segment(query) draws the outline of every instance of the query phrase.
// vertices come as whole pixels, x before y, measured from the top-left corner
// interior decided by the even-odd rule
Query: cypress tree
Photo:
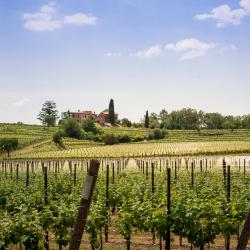
[[[148,111],[146,111],[145,119],[145,123],[144,124],[145,128],[149,128],[149,118]]]
[[[114,103],[113,99],[111,99],[109,105],[109,116],[108,114],[109,122],[113,125],[115,125],[115,116],[114,107]]]

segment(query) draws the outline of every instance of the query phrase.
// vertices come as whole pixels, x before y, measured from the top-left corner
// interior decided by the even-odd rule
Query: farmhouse
[[[109,115],[108,109],[107,109],[103,111],[97,116],[96,121],[97,122],[100,124],[102,124],[109,123],[109,119],[108,115]],[[117,122],[118,118],[118,114],[116,113],[115,113],[115,119]]]
[[[95,113],[96,112],[88,111],[82,111],[78,110],[78,112],[71,112],[71,114],[72,118],[76,119],[79,123],[82,123],[85,119],[89,118],[93,118],[91,119],[96,120],[97,116]]]
[[[78,112],[71,112],[71,117],[75,119],[80,123],[82,123],[85,119],[90,118],[91,118],[98,123],[104,125],[102,124],[109,123],[109,113],[107,108],[106,110],[102,111],[98,116],[95,112],[89,111],[82,111],[78,110]],[[115,119],[117,122],[118,118],[118,114],[116,113],[115,113]]]

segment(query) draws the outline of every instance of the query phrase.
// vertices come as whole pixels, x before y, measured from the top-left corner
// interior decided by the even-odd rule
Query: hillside
[[[133,156],[151,156],[155,155],[170,156],[186,155],[213,154],[245,154],[250,152],[250,130],[211,130],[193,131],[169,130],[165,139],[154,141],[146,141],[138,143],[133,143],[110,146],[105,146],[101,143],[97,143],[92,141],[80,140],[69,138],[62,139],[66,148],[63,150],[57,147],[52,141],[52,137],[59,127],[52,127],[48,128],[40,125],[10,124],[0,124],[0,138],[17,138],[20,144],[18,149],[10,155],[15,158],[55,158],[59,157],[68,158],[72,157],[76,158],[83,157],[110,157]],[[142,137],[148,135],[151,131],[150,129],[138,128],[127,128],[117,127],[111,128],[107,127],[103,127],[104,134],[109,134],[122,135],[126,134],[132,137],[140,136]],[[7,157],[3,153],[0,157]]]

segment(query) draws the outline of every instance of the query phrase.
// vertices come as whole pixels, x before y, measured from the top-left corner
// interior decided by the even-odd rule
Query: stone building
[[[79,123],[82,123],[85,119],[89,118],[93,118],[91,119],[96,120],[97,116],[95,113],[96,112],[88,111],[80,111],[80,110],[77,112],[71,112],[71,114],[72,118],[76,119]]]

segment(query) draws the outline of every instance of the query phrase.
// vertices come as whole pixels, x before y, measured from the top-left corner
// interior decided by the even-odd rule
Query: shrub
[[[148,135],[148,140],[152,140],[156,139],[154,140],[159,140],[165,138],[165,137],[167,134],[167,132],[165,130],[161,129],[154,129],[154,131]]]
[[[135,136],[137,137],[134,137],[133,141],[136,142],[144,141],[145,139],[145,138],[139,135]]]
[[[105,145],[111,145],[118,144],[119,142],[118,137],[112,134],[107,134],[103,137],[103,141]]]
[[[88,140],[94,141],[97,142],[101,142],[102,140],[101,136],[98,134],[94,134],[90,132],[89,132],[85,134],[85,139]]]
[[[151,133],[149,134],[148,135],[147,140],[153,140],[154,139],[154,135],[155,134]]]
[[[97,134],[101,132],[97,129],[97,128],[93,120],[94,119],[88,118],[84,120],[82,124],[82,129],[83,127],[84,131],[88,132],[92,132],[93,134]]]
[[[166,131],[161,129],[155,129],[153,132],[154,135],[154,139],[158,140],[161,139],[165,138],[166,134]]]
[[[62,135],[61,131],[57,131],[53,136],[53,142],[57,145],[63,148],[65,148],[65,147],[62,140]]]
[[[131,120],[130,122],[127,118],[123,118],[121,121],[121,125],[125,127],[131,127],[132,125]]]
[[[84,134],[79,124],[75,119],[71,118],[69,118],[63,122],[63,128],[66,136],[78,139],[82,139],[84,138]]]
[[[131,142],[131,137],[130,139],[129,135],[125,134],[125,135],[118,136],[120,137],[118,139],[120,143],[127,143]]]

